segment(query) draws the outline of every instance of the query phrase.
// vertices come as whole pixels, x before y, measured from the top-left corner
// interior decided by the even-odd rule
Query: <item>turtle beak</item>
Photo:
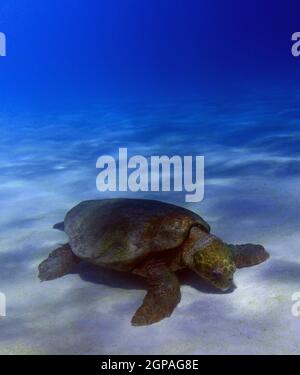
[[[234,281],[232,281],[228,286],[221,289],[224,292],[230,293],[234,291],[237,287]]]

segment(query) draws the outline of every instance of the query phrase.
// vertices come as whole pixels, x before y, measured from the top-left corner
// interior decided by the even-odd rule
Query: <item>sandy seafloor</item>
[[[175,105],[172,101],[140,106],[133,102],[105,105],[101,103],[92,109],[62,114],[1,116],[0,163],[0,290],[7,296],[7,316],[0,318],[0,354],[300,354],[300,318],[291,316],[292,293],[300,291],[300,242],[299,225],[300,199],[300,130],[299,93],[282,97],[275,93],[272,98],[251,94],[243,101],[210,102],[203,99],[183,100]],[[211,225],[214,232],[228,242],[254,242],[263,244],[272,255],[269,261],[256,267],[238,270],[235,277],[237,288],[231,293],[221,294],[208,287],[189,271],[180,274],[182,285],[182,300],[172,316],[155,325],[146,327],[132,327],[129,322],[145,293],[144,282],[138,278],[102,270],[83,264],[75,273],[51,282],[40,283],[37,277],[37,266],[57,244],[66,242],[66,235],[51,228],[54,223],[62,219],[66,211],[81,200],[113,196],[117,194],[100,194],[95,187],[97,157],[104,154],[116,154],[117,148],[127,146],[131,155],[192,154],[205,155],[206,169],[205,199],[202,203],[186,205],[182,196],[171,194],[123,194],[119,196],[155,198],[184,205],[204,216]]]

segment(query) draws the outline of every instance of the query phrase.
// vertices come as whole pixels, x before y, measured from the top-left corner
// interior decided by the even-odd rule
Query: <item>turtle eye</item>
[[[214,270],[213,269],[212,274],[215,279],[221,279],[222,277],[222,272],[219,270]]]

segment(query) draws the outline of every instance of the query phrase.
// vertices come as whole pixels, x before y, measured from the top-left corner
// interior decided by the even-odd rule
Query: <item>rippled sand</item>
[[[0,144],[0,290],[7,296],[7,316],[0,318],[0,353],[11,354],[203,354],[299,354],[300,344],[299,337],[300,319],[291,315],[292,294],[300,290],[300,252],[299,219],[300,157],[299,100],[296,96],[285,101],[275,97],[271,100],[251,98],[242,102],[210,102],[200,98],[192,102],[185,100],[180,103],[163,102],[158,105],[141,106],[129,102],[122,105],[99,105],[99,109],[72,114],[45,116],[33,115],[0,118],[1,135]],[[198,204],[186,205],[181,194],[127,194],[131,196],[160,199],[184,205],[202,215],[211,223],[213,232],[229,242],[255,242],[263,244],[273,256],[269,261],[256,267],[239,270],[236,275],[237,288],[233,293],[220,294],[208,287],[195,276],[188,272],[181,273],[182,287],[182,300],[172,317],[150,327],[131,327],[130,322],[132,315],[141,302],[145,292],[145,283],[138,278],[102,270],[82,264],[75,273],[51,282],[40,283],[37,277],[37,265],[57,245],[66,241],[65,235],[51,228],[54,223],[61,221],[66,211],[80,200],[117,195],[100,194],[95,187],[97,157],[104,154],[115,155],[122,146],[128,147],[130,154],[205,155],[206,173],[205,200]]]

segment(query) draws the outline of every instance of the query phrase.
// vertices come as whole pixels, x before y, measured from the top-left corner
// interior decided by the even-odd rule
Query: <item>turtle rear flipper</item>
[[[64,231],[65,227],[64,229],[64,222],[58,222],[60,223],[56,223],[53,227],[53,229],[58,229],[56,230]]]
[[[267,260],[270,256],[269,254],[262,245],[248,244],[244,244],[240,245],[229,245],[231,248],[234,254],[234,261],[237,268],[249,267],[252,266],[257,265]]]
[[[159,263],[151,263],[145,266],[143,270],[149,284],[147,293],[144,299],[143,304],[139,307],[131,321],[132,325],[139,326],[149,325],[158,322],[166,317],[169,317],[172,313],[174,309],[180,301],[181,297],[180,289],[180,285],[176,275],[163,264]]]
[[[74,255],[69,244],[65,244],[51,252],[46,260],[45,260],[38,266],[39,272],[39,279],[42,281],[46,281],[55,279],[63,276],[71,272],[74,267],[80,262],[80,259]]]

